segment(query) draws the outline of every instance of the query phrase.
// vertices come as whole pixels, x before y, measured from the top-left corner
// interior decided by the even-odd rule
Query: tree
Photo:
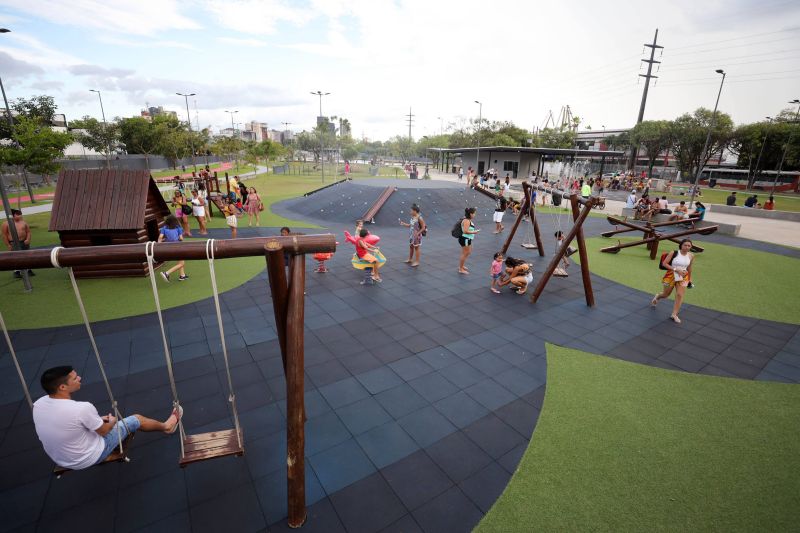
[[[670,150],[672,146],[672,136],[673,132],[670,121],[644,121],[636,125],[630,132],[630,136],[636,145],[643,147],[648,161],[648,177],[652,177],[652,170],[659,155],[663,152]]]
[[[708,130],[712,117],[712,111],[704,108],[699,108],[692,114],[686,113],[672,122],[673,150],[679,170],[692,176],[709,161],[712,154],[721,153],[730,142],[733,134],[733,122],[729,115],[721,112],[717,113],[715,124],[712,130],[709,146],[707,152],[703,154],[703,150]]]
[[[606,145],[613,150],[619,150],[624,151],[630,148],[632,144],[630,133],[625,131],[617,135],[611,135],[604,138],[602,142]]]
[[[321,149],[321,146],[317,137],[312,133],[303,131],[295,136],[295,145],[298,150],[312,153],[315,162],[319,161]]]
[[[5,145],[0,148],[0,166],[13,165],[20,167],[26,180],[28,172],[46,175],[54,173],[59,169],[56,159],[63,157],[64,149],[72,142],[72,138],[69,134],[54,131],[35,117],[18,116],[14,125],[13,136],[16,146]]]
[[[54,115],[57,108],[53,97],[45,95],[37,95],[27,99],[23,98],[19,98],[11,102],[9,106],[13,116],[19,117],[34,118],[49,125],[52,121]],[[7,116],[0,120],[0,138],[7,139],[12,138],[13,132],[7,121]]]
[[[115,150],[119,140],[119,127],[117,123],[104,124],[96,119],[85,115],[82,119],[72,121],[70,125],[73,130],[72,135],[75,140],[88,148],[104,154],[108,163],[112,154]]]
[[[548,148],[571,148],[575,146],[576,133],[569,129],[556,129],[546,128],[538,132],[538,133],[534,138],[534,146]]]
[[[155,125],[150,121],[142,117],[124,118],[119,123],[119,136],[120,140],[125,146],[129,154],[141,154],[145,156],[146,165],[148,170],[150,170],[149,156],[157,151],[159,141]]]

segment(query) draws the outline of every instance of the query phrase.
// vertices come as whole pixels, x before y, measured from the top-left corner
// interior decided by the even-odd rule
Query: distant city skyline
[[[643,85],[638,84],[643,47],[659,27],[659,44],[665,46],[649,95],[644,120],[671,119],[702,106],[712,108],[718,83],[713,70],[723,67],[728,74],[719,109],[730,114],[736,123],[755,122],[788,107],[787,101],[800,97],[800,72],[796,61],[800,31],[800,2],[739,0],[698,3],[685,0],[667,0],[654,5],[623,1],[540,4],[515,0],[490,6],[478,2],[408,1],[399,3],[387,0],[285,2],[280,0],[199,1],[185,4],[174,0],[134,3],[115,1],[0,0],[0,26],[12,31],[0,36],[0,73],[10,100],[37,94],[51,94],[68,120],[101,114],[93,88],[102,92],[107,117],[138,116],[143,108],[162,106],[186,121],[185,101],[175,92],[196,93],[188,102],[193,127],[225,128],[231,118],[223,111],[236,108],[241,123],[266,122],[270,129],[299,131],[315,127],[320,102],[310,91],[330,92],[322,100],[322,115],[348,118],[354,136],[381,140],[408,133],[406,117],[411,106],[414,116],[413,136],[434,135],[477,119],[479,100],[486,120],[508,120],[527,130],[543,126],[550,111],[556,115],[565,104],[583,120],[579,129],[623,129],[635,124]]]

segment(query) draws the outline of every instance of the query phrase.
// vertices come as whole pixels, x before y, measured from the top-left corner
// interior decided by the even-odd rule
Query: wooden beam
[[[575,238],[578,232],[592,208],[593,202],[589,201],[584,204],[584,207],[570,230],[566,235],[564,239],[564,243],[559,248],[545,271],[542,275],[533,292],[530,299],[533,304],[537,301],[565,254],[570,244]],[[588,259],[586,263],[588,268]]]
[[[292,528],[301,527],[306,520],[307,513],[305,499],[305,471],[304,458],[305,446],[304,423],[305,414],[304,403],[304,300],[305,278],[305,255],[296,255],[291,263],[289,293],[286,320],[287,365],[286,380],[287,406],[287,480],[288,502],[288,525]]]
[[[286,321],[288,306],[288,287],[283,246],[276,240],[270,240],[264,245],[269,285],[271,291],[272,301],[284,372],[286,375],[287,369]]]
[[[543,243],[536,213],[535,203],[533,200],[533,196],[529,190],[527,196],[529,199],[529,217],[532,225],[537,248],[540,257],[544,257],[545,255]],[[527,182],[523,182],[523,187],[528,186]]]
[[[520,210],[515,221],[511,228],[503,247],[502,246],[501,252],[505,255],[510,246],[512,241],[526,211],[526,209],[529,203],[529,197],[526,193],[523,198]],[[525,188],[526,183],[523,183],[523,190],[525,191],[524,186]]]
[[[330,233],[318,235],[300,235],[216,240],[214,244],[214,258],[219,259],[236,257],[259,256],[265,254],[264,245],[271,240],[277,241],[287,251],[293,254],[300,254],[322,252],[336,252],[336,237]],[[119,245],[74,247],[61,249],[58,254],[58,262],[63,267],[119,263],[133,263],[146,261],[145,243]],[[206,260],[206,241],[185,241],[172,243],[157,243],[154,247],[154,261],[159,262],[186,259]],[[0,253],[0,270],[38,269],[52,268],[49,249],[31,250]]]
[[[577,200],[577,196],[573,195],[570,199],[573,218],[575,227],[577,227],[576,237],[578,246],[583,284],[587,306],[594,307],[595,304],[589,268],[588,253],[582,229],[582,220],[579,225],[578,221],[581,216],[579,205]],[[590,204],[583,208],[588,212],[591,210],[592,205]]]
[[[649,243],[655,240],[661,240],[668,239],[673,241],[679,237],[682,237],[696,234],[709,235],[718,230],[718,226],[709,226],[704,228],[688,230],[667,235],[656,234],[655,236],[636,241],[630,243],[620,244],[614,246],[601,249],[600,252],[611,253],[616,253],[622,249]]]

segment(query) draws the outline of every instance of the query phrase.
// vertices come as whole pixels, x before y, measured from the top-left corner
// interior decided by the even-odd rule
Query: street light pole
[[[722,69],[717,69],[715,72],[722,75],[722,77],[717,97],[708,130],[703,150],[702,151],[692,190],[689,206],[690,209],[693,204],[697,190],[698,185],[704,164],[705,157],[710,143],[711,134],[716,122],[716,115],[722,88],[725,80],[726,74]]]
[[[322,177],[322,181],[324,184],[324,147],[323,140],[324,138],[323,133],[320,129],[321,124],[317,124],[317,128],[320,136],[320,158]],[[322,97],[331,94],[328,92],[324,93],[319,90],[310,94],[319,96],[319,117],[322,118]]]
[[[443,135],[443,118],[441,117],[437,117],[440,121],[440,136]]]
[[[104,134],[108,135],[107,134],[107,124],[104,112],[104,108],[102,100],[101,93],[99,90],[90,89],[90,92],[94,92],[98,94],[101,110],[101,115],[103,120],[103,124]],[[107,151],[107,167],[111,168],[110,159],[111,146],[110,139],[107,138],[108,142]]]
[[[482,103],[476,100],[475,99],[475,103],[479,104],[479,112],[478,135],[478,145],[476,155],[476,174],[479,174],[479,164],[480,152],[481,136],[482,114]]]
[[[240,111],[236,110],[232,111],[226,110],[224,111],[229,114],[231,119],[231,127],[232,133],[231,137],[233,140],[233,138],[236,134],[236,130],[234,124],[234,114],[238,113]],[[234,151],[237,169],[238,169],[238,151]]]
[[[776,176],[770,194],[773,195],[777,186],[777,183],[779,179],[784,161],[790,144],[793,137],[791,133],[789,138],[784,146],[784,150],[781,158]],[[794,122],[797,122],[800,117],[800,99],[795,99],[789,102],[790,104],[794,104],[798,105],[798,109],[796,113]]]
[[[752,188],[754,184],[756,176],[757,176],[761,160],[768,135],[768,128],[765,133],[755,167],[753,171],[752,176],[749,176],[748,184],[748,188]],[[772,121],[772,117],[766,117],[767,121],[771,125]]]
[[[187,112],[187,123],[189,128],[190,136],[190,142],[192,153],[192,157],[193,165],[195,173],[197,173],[197,168],[195,154],[194,141],[192,133],[190,113],[189,114],[188,97],[191,96],[195,96],[197,93],[184,94],[180,93],[176,93],[176,95],[185,97],[186,110]]]

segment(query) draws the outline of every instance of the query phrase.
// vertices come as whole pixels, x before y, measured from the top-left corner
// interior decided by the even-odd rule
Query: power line
[[[673,50],[680,50],[713,44],[735,41],[742,41],[751,38],[788,32],[800,31],[800,28],[791,28],[787,29],[760,33],[743,36],[738,36],[733,38],[694,44],[670,48]]]
[[[735,56],[724,58],[720,58],[706,59],[680,63],[671,63],[671,66],[679,66],[703,63],[718,63],[721,61],[725,61],[733,59],[743,59],[760,56],[790,53],[800,51],[800,49],[786,49],[788,50],[783,50],[742,55],[743,56]]]
[[[747,47],[789,40],[796,40],[797,36],[789,36],[783,38],[757,42],[741,44],[703,50],[691,50],[677,53],[671,55],[678,56],[689,54],[698,54],[730,49],[731,48]]]

